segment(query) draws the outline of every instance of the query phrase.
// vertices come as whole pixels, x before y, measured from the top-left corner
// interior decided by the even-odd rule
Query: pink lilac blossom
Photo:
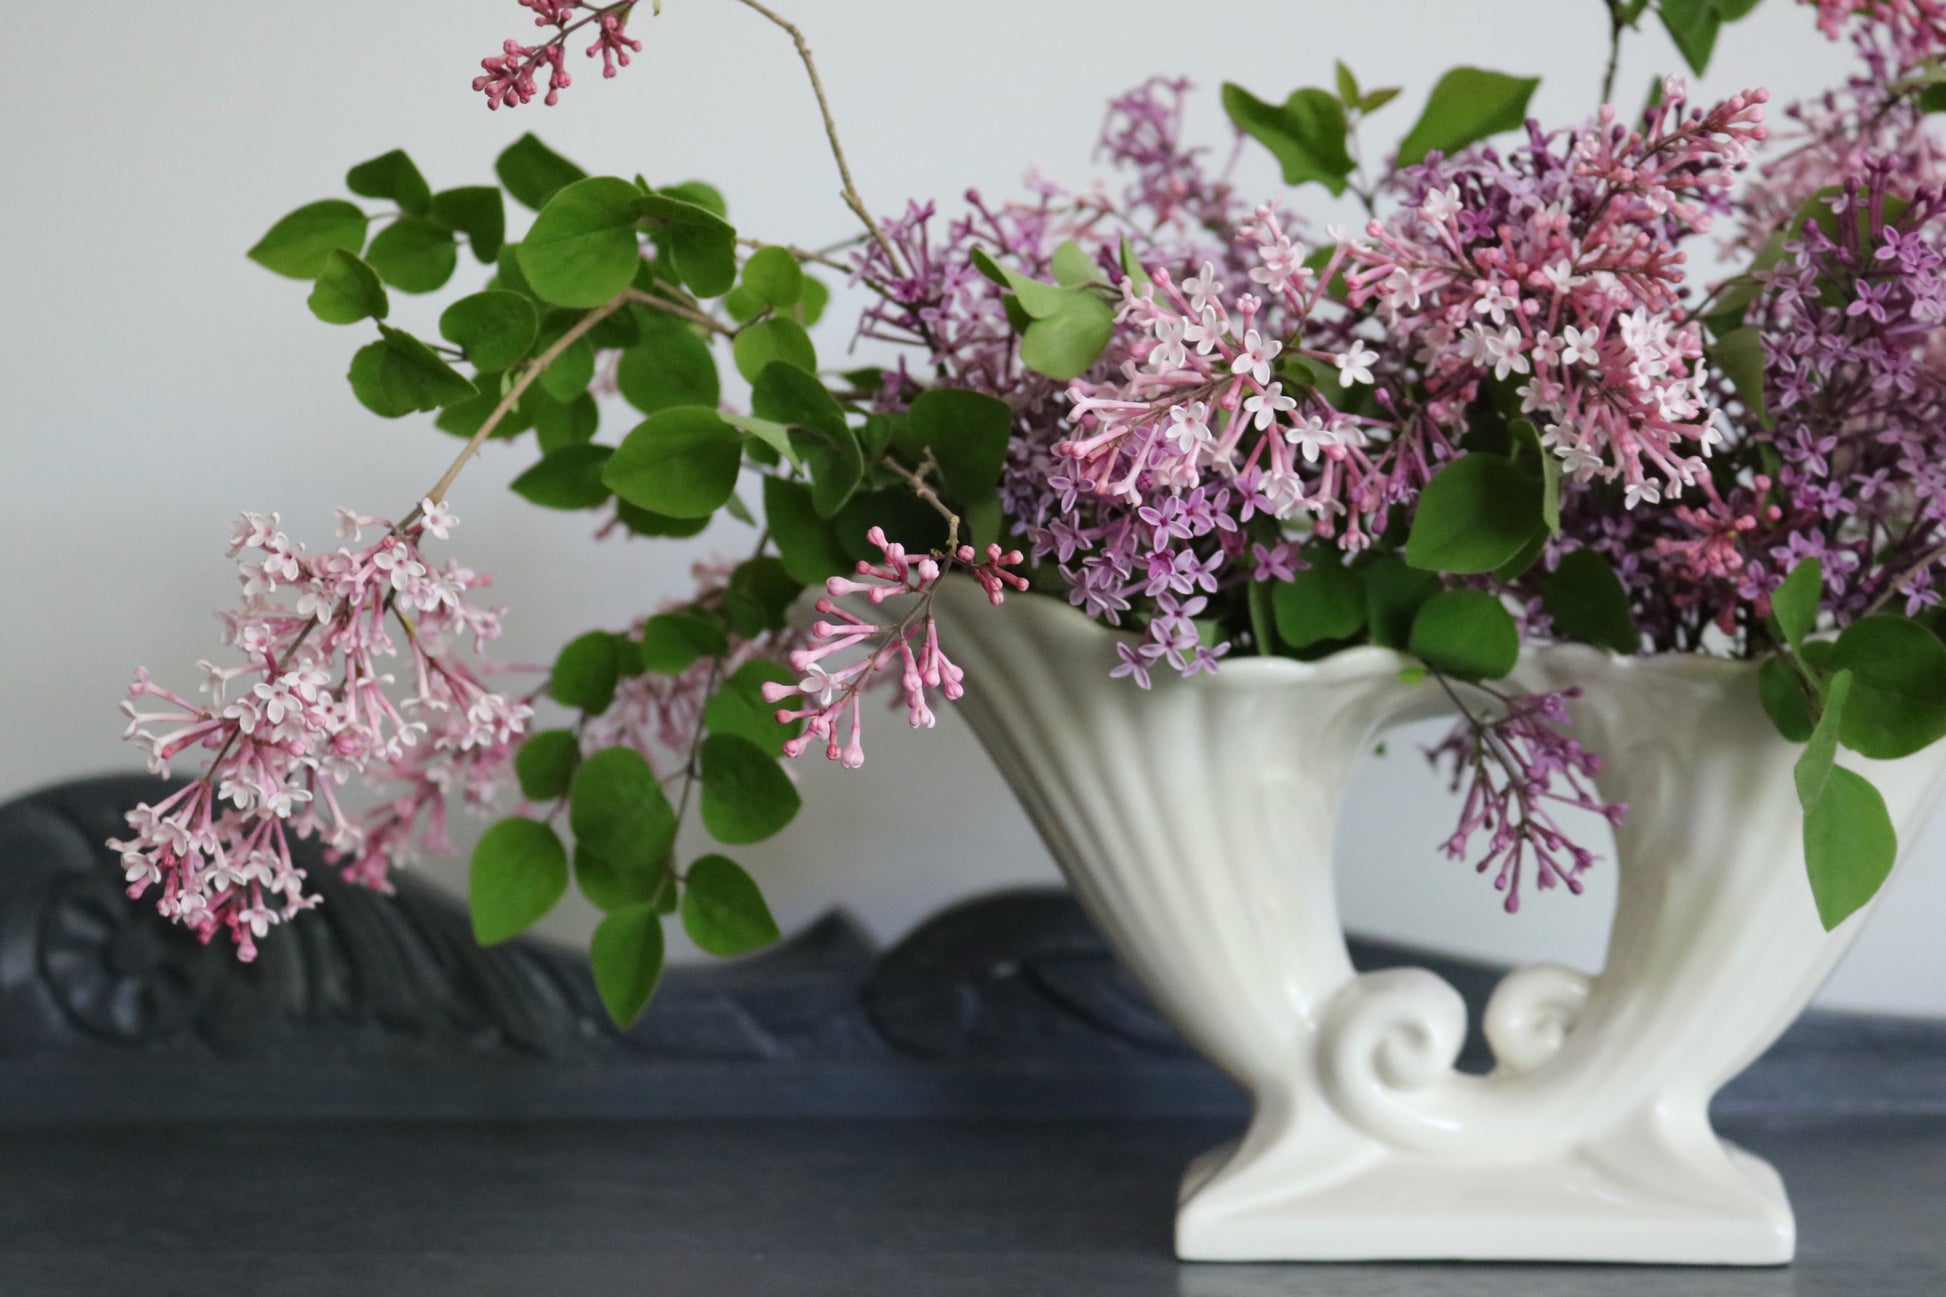
[[[224,614],[224,642],[243,658],[233,667],[205,663],[201,700],[162,687],[141,670],[129,692],[127,737],[147,748],[151,771],[166,775],[171,761],[190,751],[213,753],[205,775],[161,803],[129,812],[130,838],[117,841],[131,898],[159,886],[158,910],[209,940],[226,931],[247,961],[270,926],[317,902],[290,856],[291,839],[319,836],[348,880],[384,890],[390,869],[420,849],[445,850],[445,797],[454,791],[483,804],[504,777],[532,707],[486,687],[484,645],[499,635],[502,610],[471,602],[490,580],[451,561],[438,566],[421,549],[427,536],[445,540],[457,520],[444,505],[427,500],[410,524],[395,528],[383,520],[340,510],[340,536],[352,544],[314,556],[280,530],[278,515],[243,514],[232,535],[244,595],[237,610]],[[355,775],[407,788],[362,819],[344,809],[337,790]],[[388,663],[403,656],[411,671],[403,689]],[[384,531],[366,545],[361,534],[374,525]],[[387,619],[404,627],[403,651]]]
[[[1196,622],[1212,597],[1262,564],[1288,570],[1297,560],[1283,542],[1250,544],[1246,529],[1258,517],[1332,539],[1353,553],[1368,545],[1379,515],[1423,481],[1424,462],[1390,438],[1390,420],[1334,405],[1313,376],[1333,369],[1349,394],[1370,383],[1380,352],[1346,333],[1326,290],[1346,258],[1342,248],[1328,249],[1321,267],[1306,266],[1307,249],[1290,237],[1272,206],[1262,206],[1240,230],[1236,242],[1250,251],[1245,291],[1233,292],[1209,261],[1180,283],[1162,266],[1141,289],[1125,277],[1117,320],[1132,335],[1128,355],[1115,375],[1069,384],[1067,435],[1052,446],[1051,504],[1029,520],[1037,559],[1053,559],[1070,585],[1069,601],[1097,619],[1116,625],[1140,601],[1143,637],[1115,670],[1145,686],[1158,662],[1189,675],[1213,669],[1228,643],[1204,645]],[[1390,393],[1379,391],[1376,408],[1389,409]]]
[[[1946,7],[1931,0],[1822,0],[1819,26],[1835,40],[1848,29],[1861,66],[1842,85],[1783,109],[1786,126],[1776,142],[1786,147],[1765,161],[1756,178],[1737,199],[1743,219],[1728,248],[1753,255],[1762,251],[1775,233],[1819,193],[1862,173],[1868,161],[1886,168],[1894,191],[1906,196],[1920,188],[1938,188],[1946,179],[1946,152],[1928,126],[1929,115],[1920,99],[1946,47]]]
[[[804,731],[784,744],[784,754],[795,758],[816,741],[825,741],[827,757],[855,769],[863,764],[861,697],[874,680],[892,671],[895,657],[910,726],[929,729],[935,722],[927,690],[951,702],[961,696],[963,673],[942,651],[930,605],[940,581],[956,565],[980,584],[993,605],[1003,603],[1006,589],[1026,590],[1026,579],[1007,569],[1024,561],[1021,553],[990,544],[983,559],[970,544],[957,547],[947,564],[930,555],[914,557],[875,526],[866,537],[882,554],[882,563],[858,562],[855,578],[833,576],[815,607],[823,618],[812,625],[813,643],[790,652],[787,661],[804,676],[794,685],[771,683],[763,686],[763,696],[772,704],[796,701],[801,707],[780,707],[775,716],[780,723],[805,722]],[[861,616],[835,600],[858,595],[874,608],[895,597],[916,596],[916,601],[890,625]],[[862,648],[863,655],[842,666],[828,660]],[[839,731],[849,721],[843,740]]]
[[[1678,310],[1684,290],[1683,236],[1708,230],[1713,214],[1726,208],[1734,176],[1763,137],[1763,90],[1737,95],[1709,109],[1690,108],[1682,83],[1672,79],[1638,129],[1624,125],[1610,106],[1583,128],[1548,135],[1530,124],[1530,143],[1503,158],[1487,147],[1409,169],[1402,178],[1406,212],[1388,221],[1372,220],[1347,278],[1352,306],[1371,306],[1394,337],[1409,348],[1423,388],[1412,415],[1424,436],[1454,439],[1470,405],[1492,383],[1510,384],[1572,481],[1619,480],[1630,505],[1676,497],[1703,475],[1714,435],[1705,385],[1700,328]]]
[[[1594,855],[1574,842],[1556,821],[1554,808],[1565,806],[1600,814],[1612,824],[1620,823],[1627,807],[1602,801],[1591,783],[1602,762],[1564,732],[1570,720],[1566,703],[1580,694],[1577,689],[1500,699],[1501,714],[1483,721],[1468,717],[1426,755],[1436,767],[1451,762],[1453,790],[1464,788],[1460,823],[1444,848],[1450,859],[1465,860],[1472,856],[1475,835],[1486,834],[1486,850],[1474,867],[1483,874],[1494,870],[1494,886],[1505,894],[1504,907],[1509,914],[1519,912],[1523,877],[1530,866],[1539,889],[1562,885],[1577,895],[1583,890],[1582,874],[1594,863]]]
[[[1759,275],[1763,287],[1749,316],[1766,340],[1765,396],[1770,427],[1725,391],[1718,395],[1729,428],[1699,508],[1627,515],[1595,492],[1564,497],[1565,543],[1590,545],[1608,556],[1630,592],[1639,623],[1657,648],[1695,651],[1710,627],[1761,647],[1770,592],[1799,561],[1819,558],[1826,581],[1824,606],[1841,626],[1892,599],[1910,614],[1938,603],[1939,549],[1946,540],[1946,294],[1946,217],[1938,190],[1924,189],[1900,197],[1904,176],[1897,162],[1873,163],[1821,206],[1830,226],[1811,220],[1783,240],[1779,264]]]
[[[525,105],[539,92],[535,76],[544,68],[549,75],[544,104],[557,105],[561,91],[573,84],[566,64],[568,35],[592,24],[596,40],[584,50],[587,57],[602,57],[604,77],[614,77],[642,48],[642,43],[625,34],[637,0],[599,5],[577,0],[518,0],[519,5],[535,13],[534,26],[556,28],[553,35],[538,45],[526,45],[511,38],[504,41],[501,53],[481,60],[482,74],[472,80],[472,89],[485,95],[489,109]]]

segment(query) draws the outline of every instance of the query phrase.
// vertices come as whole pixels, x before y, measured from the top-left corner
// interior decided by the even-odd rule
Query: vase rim
[[[1368,644],[1348,647],[1318,659],[1302,660],[1280,656],[1227,657],[1213,674],[1202,678],[1219,685],[1227,678],[1238,684],[1263,684],[1281,681],[1317,683],[1371,678],[1422,665],[1418,659],[1396,650]],[[1696,652],[1671,651],[1627,655],[1577,642],[1552,642],[1521,647],[1520,666],[1533,666],[1566,659],[1617,671],[1725,679],[1757,670],[1758,661]],[[1134,633],[1099,623],[1059,598],[1046,592],[1016,595],[1013,600],[1070,629],[1105,641],[1134,639]],[[988,598],[969,578],[955,572],[947,581],[984,604]]]

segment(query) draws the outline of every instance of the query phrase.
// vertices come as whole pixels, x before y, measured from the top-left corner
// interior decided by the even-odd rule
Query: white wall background
[[[186,686],[214,647],[211,611],[233,598],[225,529],[238,509],[280,510],[293,535],[328,541],[334,504],[388,513],[416,500],[456,447],[422,421],[382,422],[355,405],[341,377],[360,331],[320,325],[304,309],[305,287],[267,274],[241,255],[275,218],[303,201],[339,194],[346,166],[398,145],[412,152],[436,188],[488,179],[494,154],[527,128],[592,169],[716,182],[747,232],[810,244],[850,233],[802,76],[783,37],[730,0],[666,0],[664,16],[635,25],[649,48],[613,83],[583,65],[561,107],[489,114],[466,86],[477,60],[527,21],[511,0],[337,0],[323,5],[213,0],[201,5],[7,5],[11,46],[36,53],[9,68],[12,107],[0,132],[0,381],[0,797],[66,777],[140,764],[119,741],[118,699],[135,663]],[[1379,120],[1372,148],[1404,131],[1433,77],[1460,61],[1545,77],[1533,109],[1546,119],[1577,117],[1594,107],[1607,28],[1597,0],[1366,0],[1362,3],[987,0],[979,6],[778,0],[812,37],[863,192],[879,210],[976,186],[1005,195],[1028,166],[1080,182],[1105,97],[1152,73],[1187,73],[1204,87],[1191,129],[1221,147],[1228,139],[1213,88],[1233,78],[1268,96],[1327,80],[1342,55],[1366,84],[1416,87]],[[861,774],[805,763],[806,809],[782,840],[746,853],[787,927],[843,904],[888,939],[950,899],[1003,884],[1054,880],[1046,854],[964,728],[952,719],[917,737],[887,716]],[[1351,800],[1340,875],[1350,925],[1467,952],[1598,964],[1613,891],[1606,875],[1579,901],[1549,894],[1510,919],[1485,881],[1435,854],[1451,810],[1405,734],[1362,772]],[[532,451],[494,445],[455,491],[461,552],[513,607],[506,656],[543,661],[569,632],[624,619],[682,588],[693,547],[586,544],[587,518],[538,512],[502,490]],[[1824,995],[1827,1003],[1946,1015],[1946,951],[1935,935],[1946,900],[1946,819],[1925,834],[1870,929]],[[1767,83],[1785,101],[1836,80],[1847,56],[1815,35],[1809,12],[1777,0],[1725,36],[1707,91]],[[1654,30],[1628,47],[1618,97],[1631,104],[1675,57]],[[571,901],[548,924],[559,935],[585,933],[590,913]],[[1277,184],[1267,160],[1248,156],[1242,178],[1268,195]],[[430,327],[431,311],[393,295],[403,321]],[[461,884],[461,860],[427,869]]]

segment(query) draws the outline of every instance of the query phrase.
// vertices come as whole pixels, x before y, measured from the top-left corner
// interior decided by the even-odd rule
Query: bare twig
[[[841,197],[866,227],[873,239],[894,267],[901,265],[898,256],[856,188],[838,134],[831,108],[806,37],[797,26],[758,0],[737,0],[789,35],[806,70],[820,110],[830,150],[843,183]]]

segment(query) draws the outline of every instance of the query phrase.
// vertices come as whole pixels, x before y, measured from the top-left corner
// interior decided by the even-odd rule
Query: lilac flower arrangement
[[[1523,645],[1578,640],[1619,654],[1708,653],[1746,659],[1776,728],[1797,743],[1811,887],[1828,926],[1868,901],[1893,862],[1892,830],[1879,795],[1834,752],[1897,759],[1946,736],[1946,618],[1936,586],[1946,555],[1946,221],[1933,113],[1946,108],[1946,8],[1932,0],[1817,0],[1816,23],[1857,46],[1858,75],[1820,99],[1787,107],[1775,141],[1761,88],[1706,105],[1670,76],[1638,112],[1607,101],[1584,123],[1548,127],[1526,115],[1536,80],[1459,67],[1438,80],[1403,137],[1368,138],[1398,89],[1364,90],[1349,70],[1274,102],[1224,86],[1238,147],[1268,147],[1292,192],[1255,202],[1238,193],[1220,151],[1184,140],[1185,81],[1152,79],[1111,101],[1099,148],[1116,179],[1072,189],[1035,177],[1023,199],[916,202],[882,220],[857,192],[804,34],[757,0],[737,0],[795,42],[860,235],[822,251],[739,234],[712,186],[593,175],[525,134],[498,159],[497,183],[435,190],[397,150],[351,168],[351,193],[390,205],[380,231],[359,203],[327,198],[286,215],[249,254],[270,270],[308,283],[315,316],[375,332],[349,364],[353,396],[377,416],[425,415],[466,442],[451,467],[398,522],[344,510],[337,550],[310,553],[271,515],[245,514],[232,539],[243,587],[199,696],[137,678],[125,709],[156,770],[193,754],[205,769],[171,798],[133,811],[121,850],[130,893],[248,960],[272,928],[316,902],[289,844],[315,835],[348,878],[379,889],[420,852],[446,850],[448,805],[508,809],[474,852],[471,902],[481,941],[521,932],[575,884],[607,914],[590,947],[597,981],[617,1020],[632,1019],[655,989],[670,914],[708,951],[737,955],[777,935],[757,886],[726,854],[677,861],[675,835],[691,809],[725,848],[781,831],[800,805],[783,761],[812,749],[860,767],[867,695],[882,683],[917,728],[964,689],[931,611],[942,581],[975,580],[991,599],[1053,598],[1120,632],[1111,673],[1141,691],[1253,654],[1313,659],[1363,644],[1398,650],[1409,678],[1449,693],[1462,720],[1435,752],[1462,795],[1448,854],[1476,863],[1517,910],[1523,885],[1576,889],[1596,858],[1555,817],[1564,804],[1620,820],[1593,783],[1601,762],[1572,737],[1566,692],[1526,695],[1506,684]],[[571,639],[546,668],[499,666],[484,657],[506,611],[477,602],[488,579],[427,550],[452,538],[448,491],[482,443],[531,437],[534,461],[512,486],[539,507],[591,511],[597,537],[692,536],[723,510],[751,528],[747,553],[700,569],[692,598]],[[493,110],[560,101],[577,51],[613,78],[643,47],[636,1],[518,0],[542,35],[484,59],[473,87]],[[1604,0],[1615,44],[1653,15],[1695,70],[1755,0]],[[446,305],[433,342],[387,324],[391,292],[435,293],[454,277],[462,241],[487,270],[483,286]],[[866,362],[834,370],[812,340],[837,276],[868,302],[842,337]],[[1300,209],[1311,184],[1363,204],[1362,228],[1316,230]],[[1709,238],[1748,267],[1716,283],[1692,279],[1692,256]],[[506,198],[536,214],[517,242],[506,237]],[[604,442],[603,424],[625,405],[633,426]],[[723,359],[749,390],[726,398]]]

